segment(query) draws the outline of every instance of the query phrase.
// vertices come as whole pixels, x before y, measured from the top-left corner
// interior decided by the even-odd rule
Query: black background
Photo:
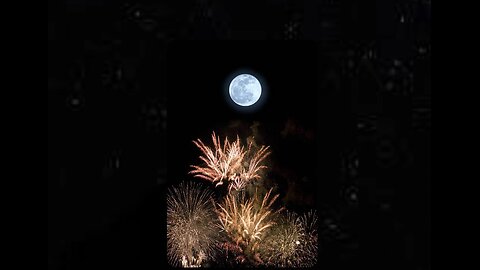
[[[317,63],[321,58],[314,43],[283,44],[278,42],[249,42],[243,41],[238,43],[232,42],[209,42],[191,43],[180,42],[172,44],[172,49],[169,54],[168,88],[172,91],[168,92],[168,125],[169,157],[169,174],[173,178],[183,178],[190,164],[198,162],[199,152],[191,141],[199,137],[205,142],[211,143],[210,134],[214,131],[223,138],[228,135],[233,140],[237,134],[243,138],[254,135],[251,126],[258,122],[260,144],[268,144],[275,149],[283,138],[282,134],[289,119],[305,129],[315,133],[322,113],[326,121],[325,113],[329,111],[325,106],[335,106],[326,100],[331,96],[330,90],[326,89],[321,94],[317,91],[319,82],[318,78],[319,70]],[[259,105],[255,110],[244,110],[231,102],[228,93],[229,79],[244,71],[262,77],[263,93]],[[316,166],[318,145],[312,137],[310,150],[302,149],[309,158],[297,159],[292,151],[285,158],[291,163],[312,160],[312,165]],[[324,131],[317,135],[325,137],[330,131]],[[326,61],[322,63],[328,65]]]
[[[165,191],[168,186],[186,176],[186,171],[198,154],[190,141],[196,138],[207,139],[212,130],[223,130],[223,135],[232,134],[225,126],[239,119],[246,127],[239,132],[249,132],[250,123],[259,121],[264,143],[272,145],[275,178],[286,185],[280,169],[294,171],[293,178],[302,182],[306,194],[313,192],[320,219],[320,258],[318,266],[325,269],[346,269],[351,267],[378,266],[384,269],[429,269],[430,247],[430,1],[280,1],[225,3],[218,1],[184,1],[135,3],[118,1],[69,1],[49,5],[48,36],[48,261],[49,269],[72,269],[130,267],[141,269],[157,269],[165,264]],[[255,113],[239,113],[228,105],[222,92],[225,78],[238,69],[247,68],[260,73],[268,86],[268,100]],[[289,119],[294,119],[296,135],[310,129],[315,135],[313,143],[301,138],[285,139],[280,135]],[[212,38],[237,41],[191,41]],[[316,162],[304,162],[305,157]]]

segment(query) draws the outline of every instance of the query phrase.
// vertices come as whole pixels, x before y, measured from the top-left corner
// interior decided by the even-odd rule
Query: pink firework
[[[194,169],[189,172],[196,177],[202,178],[217,184],[215,186],[222,185],[225,180],[228,184],[229,191],[232,189],[239,190],[243,189],[250,181],[260,178],[259,174],[261,170],[268,167],[261,164],[269,154],[269,147],[262,146],[257,150],[252,150],[252,143],[249,143],[247,150],[241,145],[239,137],[231,143],[226,136],[223,146],[219,137],[212,133],[213,148],[206,145],[199,139],[192,142],[201,150],[203,155],[199,157],[204,163],[202,166],[190,165]]]

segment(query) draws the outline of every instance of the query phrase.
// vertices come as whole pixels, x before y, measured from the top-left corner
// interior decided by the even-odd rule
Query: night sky
[[[168,94],[168,109],[169,173],[174,178],[184,178],[185,172],[189,165],[196,161],[199,152],[191,141],[199,137],[204,141],[210,141],[210,135],[213,130],[223,137],[235,138],[237,134],[243,138],[254,135],[263,144],[271,145],[274,153],[279,155],[285,163],[307,162],[311,165],[309,171],[315,170],[317,166],[318,143],[314,138],[317,134],[324,139],[331,131],[318,132],[319,120],[327,121],[325,111],[319,103],[327,104],[326,99],[332,94],[327,89],[322,93],[317,91],[319,83],[318,77],[319,71],[317,61],[328,65],[328,60],[322,60],[314,45],[307,42],[300,44],[281,44],[274,42],[222,42],[218,43],[204,42],[196,44],[184,43],[175,44],[171,53],[172,66],[168,74],[168,87],[173,90]],[[243,70],[262,77],[264,92],[260,105],[255,111],[245,111],[232,104],[227,93],[229,81],[233,74]],[[297,146],[305,149],[279,149],[295,146],[281,146],[289,141],[299,141]],[[306,158],[295,158],[296,154],[306,155]],[[175,151],[191,154],[181,155],[175,155]],[[287,51],[296,51],[280,58]]]
[[[153,1],[140,4],[121,1],[64,1],[57,5],[49,5],[48,34],[48,269],[76,269],[130,267],[137,269],[159,269],[166,264],[166,212],[165,199],[167,188],[183,180],[201,181],[187,174],[190,165],[198,162],[199,151],[191,141],[198,138],[209,143],[212,130],[222,136],[255,136],[258,143],[271,146],[269,181],[277,186],[284,204],[294,210],[316,209],[319,216],[319,234],[320,244],[318,269],[346,269],[377,266],[383,269],[430,269],[430,31],[430,1],[378,1],[361,5],[355,1],[267,1],[251,10],[247,4],[228,4],[221,1],[188,1],[184,4]],[[240,70],[259,75],[266,92],[262,106],[251,112],[242,112],[230,106],[225,93],[231,76]]]

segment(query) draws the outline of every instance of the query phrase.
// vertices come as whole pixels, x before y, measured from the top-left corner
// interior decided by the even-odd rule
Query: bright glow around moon
[[[241,106],[250,106],[256,103],[260,98],[262,91],[261,85],[257,78],[249,74],[242,74],[235,77],[231,82],[229,88],[229,93],[232,100],[237,104]]]

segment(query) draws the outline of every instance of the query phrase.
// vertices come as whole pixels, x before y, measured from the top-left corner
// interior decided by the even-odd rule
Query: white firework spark
[[[291,212],[287,212],[280,222],[272,228],[262,243],[260,250],[261,257],[266,265],[277,267],[310,267],[314,266],[317,260],[318,239],[317,228],[317,217],[315,211],[311,211],[301,216]]]
[[[172,266],[193,267],[200,267],[203,262],[212,259],[216,242],[217,232],[211,230],[215,222],[215,214],[211,200],[212,193],[202,188],[201,184],[186,183],[182,183],[177,187],[171,188],[167,196],[167,245],[169,262]]]
[[[272,190],[271,188],[261,201],[257,193],[252,199],[247,199],[242,192],[242,195],[228,194],[222,203],[217,204],[218,208],[217,211],[221,229],[228,234],[232,241],[241,246],[249,252],[254,251],[258,247],[258,243],[270,227],[275,224],[272,217],[283,209],[275,211],[272,208],[272,204],[275,202],[279,195],[278,194],[270,198]]]
[[[236,190],[241,190],[250,182],[260,178],[259,174],[261,170],[268,167],[261,164],[269,154],[269,147],[262,146],[257,150],[252,150],[252,142],[249,143],[247,149],[241,145],[239,137],[234,141],[230,143],[227,136],[222,145],[219,137],[212,133],[213,148],[207,146],[199,139],[192,142],[200,149],[203,155],[199,157],[204,163],[202,166],[195,165],[191,165],[192,169],[189,173],[197,177],[216,183],[216,186],[221,185],[227,180],[229,192],[233,189]]]

